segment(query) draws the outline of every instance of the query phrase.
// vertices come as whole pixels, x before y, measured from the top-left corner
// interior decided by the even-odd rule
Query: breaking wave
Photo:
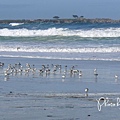
[[[11,23],[8,25],[15,26],[16,26],[24,24],[25,23]]]
[[[15,47],[11,46],[12,47],[8,46],[0,46],[0,51],[13,52],[36,52],[43,53],[41,52],[54,53],[118,53],[120,52],[120,48],[118,47],[108,47],[104,48],[106,47],[102,48],[103,47],[99,48],[100,47],[96,48],[48,48],[34,47],[35,48],[31,47],[23,46],[25,47],[21,46],[22,47],[13,46]],[[20,49],[17,49],[18,48]]]
[[[120,28],[94,28],[86,30],[83,29],[73,30],[66,28],[51,28],[44,30],[40,30],[42,29],[37,30],[21,29],[13,29],[3,28],[5,29],[0,29],[0,36],[4,36],[19,37],[28,37],[43,36],[71,36],[86,37],[94,37],[92,38],[97,37],[120,37]]]

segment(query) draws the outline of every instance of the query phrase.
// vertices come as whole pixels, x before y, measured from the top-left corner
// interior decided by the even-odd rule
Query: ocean
[[[119,29],[120,24],[104,23],[99,24],[81,23],[56,24],[52,23],[30,23],[25,24],[19,23],[20,24],[15,23],[11,23],[9,24],[0,24],[0,48],[1,56],[14,57],[20,57],[37,58],[54,59],[85,60],[97,60],[120,61],[119,53],[120,51],[119,45],[120,43],[119,37],[120,39],[120,27]],[[21,49],[16,49],[19,48]]]
[[[4,67],[0,67],[0,112],[1,120],[29,120],[38,119],[45,120],[74,120],[89,119],[96,120],[105,119],[118,120],[120,116],[119,113],[119,99],[120,95],[119,88],[120,83],[119,79],[120,71],[120,23],[41,23],[35,22],[37,23],[20,23],[0,24],[0,62],[4,63]],[[88,93],[84,91],[88,87]],[[9,72],[5,75],[5,71]],[[40,70],[44,70],[41,72]]]

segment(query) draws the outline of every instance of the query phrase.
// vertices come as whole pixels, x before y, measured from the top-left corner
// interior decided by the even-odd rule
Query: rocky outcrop
[[[25,19],[17,20],[0,20],[0,23],[8,24],[7,23],[9,24],[10,23],[33,23],[37,22],[44,23],[50,23],[48,22],[55,23],[120,23],[120,20],[114,20],[107,18],[101,18],[89,19],[81,17],[80,18],[72,19],[41,19],[29,20]]]

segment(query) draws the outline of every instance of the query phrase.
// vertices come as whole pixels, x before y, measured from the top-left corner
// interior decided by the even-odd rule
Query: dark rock
[[[76,18],[78,19],[41,19],[29,20],[25,19],[17,20],[0,20],[0,23],[4,24],[15,23],[37,23],[35,22],[44,23],[49,23],[47,22],[56,23],[120,23],[120,20],[114,20],[107,18],[98,18],[92,19],[84,18],[83,16],[81,17]],[[58,16],[55,16],[55,18],[57,17],[58,18]]]

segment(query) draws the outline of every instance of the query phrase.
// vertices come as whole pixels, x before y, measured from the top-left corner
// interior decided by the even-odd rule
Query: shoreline
[[[50,60],[63,61],[79,61],[83,62],[87,61],[96,62],[101,62],[99,61],[104,62],[120,62],[120,61],[116,60],[100,59],[62,59],[56,58],[50,59],[52,58],[42,58],[32,57],[34,58],[30,57],[15,57],[17,56],[12,57],[4,56],[0,56],[1,60],[4,59],[37,59],[42,61],[43,60],[49,61]]]
[[[73,18],[69,19],[33,19],[35,20],[25,19],[11,20],[0,20],[0,23],[4,24],[15,23],[120,23],[120,20],[115,20],[107,18],[96,18],[92,19],[86,18]]]
[[[114,75],[119,73],[120,64],[113,62],[111,65],[111,62],[95,61],[74,61],[76,60],[71,61],[55,60],[36,59],[16,58],[8,59],[4,58],[1,62],[5,61],[5,66],[0,69],[0,80],[1,84],[0,91],[0,100],[1,110],[0,112],[1,120],[14,120],[12,119],[21,120],[34,120],[32,119],[40,120],[38,119],[46,120],[50,119],[57,120],[73,120],[88,119],[88,117],[92,117],[89,119],[95,120],[100,117],[104,115],[104,118],[110,119],[110,116],[106,113],[115,111],[116,114],[113,115],[112,118],[119,118],[119,107],[103,106],[99,106],[103,109],[98,109],[97,104],[97,99],[99,103],[101,98],[108,98],[112,99],[112,103],[116,103],[116,100],[119,96],[119,86],[120,84],[119,79],[115,81]],[[14,73],[4,77],[4,70],[8,68],[8,65],[13,65],[20,62],[23,67],[23,70],[21,73]],[[71,76],[69,71],[72,66],[75,66],[74,70],[81,70],[83,74],[80,78],[78,73],[76,73]],[[24,70],[26,70],[26,63],[29,63],[32,68],[34,63],[35,71],[29,71],[27,74]],[[46,66],[45,69],[50,68],[50,74],[45,74],[47,72],[39,73],[39,69],[41,69],[42,65]],[[56,73],[53,72],[54,68],[51,63],[54,65],[61,65],[61,72],[57,69]],[[98,70],[98,77],[96,78],[93,73],[95,68]],[[88,87],[89,91],[88,96],[86,96],[84,89]],[[67,70],[65,71],[65,67],[67,64]],[[65,74],[65,78],[61,77]],[[102,110],[101,114],[98,110]]]

